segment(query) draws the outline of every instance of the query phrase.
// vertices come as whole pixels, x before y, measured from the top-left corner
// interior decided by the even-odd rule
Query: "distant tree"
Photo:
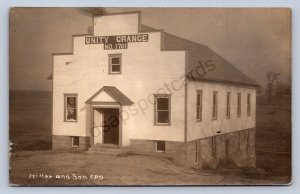
[[[271,104],[272,99],[274,84],[278,79],[279,79],[280,75],[279,73],[275,73],[275,72],[270,71],[266,73],[267,78],[268,82],[269,90],[269,101]]]
[[[256,89],[257,93],[257,96],[262,96],[264,92],[264,88],[262,86],[258,86]]]
[[[290,94],[291,96],[291,87],[290,83],[278,81],[276,89],[275,95],[277,98],[281,98],[285,95],[289,96]]]

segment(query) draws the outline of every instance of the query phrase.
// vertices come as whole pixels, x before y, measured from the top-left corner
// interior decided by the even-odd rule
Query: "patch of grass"
[[[9,108],[9,128],[10,126],[9,136],[10,140],[13,145],[11,146],[13,153],[14,151],[37,150],[46,150],[51,149],[52,144],[51,119],[52,118],[51,111],[52,104],[51,103],[51,92],[27,91],[10,91]]]
[[[290,98],[288,98],[284,101],[282,100],[277,103],[276,104],[275,100],[273,104],[259,102],[257,106],[257,117],[256,144],[257,166],[266,170],[266,171],[274,176],[281,177],[291,177],[291,111]]]

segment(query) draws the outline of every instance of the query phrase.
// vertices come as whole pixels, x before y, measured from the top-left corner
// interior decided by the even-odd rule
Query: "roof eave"
[[[226,80],[212,79],[199,78],[195,78],[193,79],[189,78],[190,81],[200,82],[203,81],[208,82],[212,82],[224,84],[237,85],[241,86],[254,87],[260,87],[260,85],[254,81],[254,83],[237,82],[235,82]]]

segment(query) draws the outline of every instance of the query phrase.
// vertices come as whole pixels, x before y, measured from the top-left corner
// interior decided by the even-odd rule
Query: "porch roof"
[[[108,94],[116,101],[122,105],[130,105],[134,104],[130,99],[119,90],[116,87],[112,86],[104,86],[85,102],[86,103],[91,103],[95,97],[103,91],[104,91]]]

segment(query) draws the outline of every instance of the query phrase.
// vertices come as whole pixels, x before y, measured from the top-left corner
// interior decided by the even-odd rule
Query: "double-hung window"
[[[230,97],[231,93],[229,92],[227,92],[226,99],[226,118],[229,119],[230,117]]]
[[[196,120],[198,121],[202,121],[202,90],[197,90],[196,101]]]
[[[156,95],[155,96],[155,124],[158,125],[170,125],[171,122],[170,121],[171,112],[170,107],[170,99],[171,101],[170,95],[162,95],[158,94]]]
[[[77,121],[77,94],[65,94],[64,97],[64,105],[65,103],[64,112],[64,121],[71,122]]]
[[[218,106],[217,108],[218,104],[218,93],[219,92],[215,91],[213,93],[213,100],[212,98],[213,102],[213,106],[212,115],[213,120],[217,120],[217,112]]]
[[[240,118],[241,116],[241,93],[238,93],[237,96],[237,117]]]
[[[251,112],[251,96],[248,92],[247,97],[247,116],[250,116]]]
[[[122,59],[122,55],[120,54],[109,54],[109,73],[112,74],[120,74],[121,72]]]

